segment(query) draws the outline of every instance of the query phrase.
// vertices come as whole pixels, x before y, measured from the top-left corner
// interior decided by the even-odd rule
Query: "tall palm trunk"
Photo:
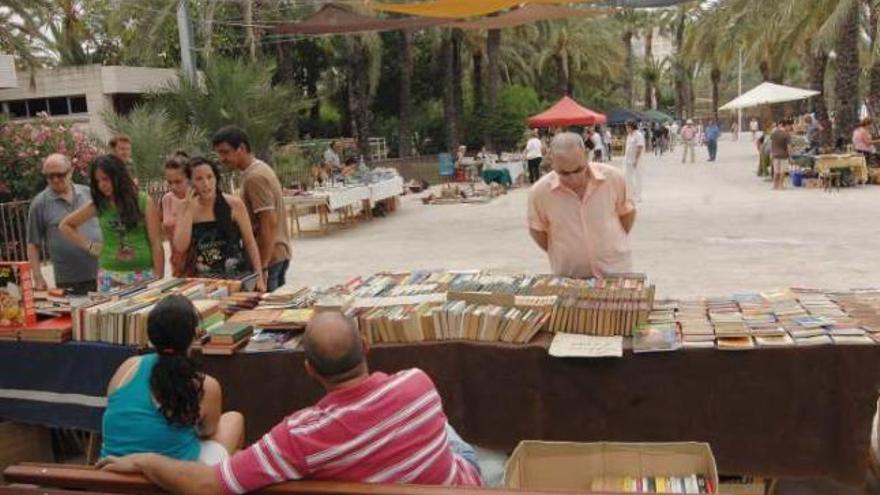
[[[646,68],[652,66],[653,56],[653,27],[649,26],[645,34],[645,51],[644,64]],[[644,108],[649,109],[653,108],[652,98],[653,96],[653,80],[646,70],[644,76],[645,88],[644,97]]]
[[[453,92],[455,108],[456,128],[458,133],[456,137],[456,141],[461,142],[461,132],[463,128],[463,119],[464,115],[463,100],[463,75],[462,48],[464,35],[462,29],[454,29],[452,34],[453,38]]]
[[[401,30],[402,40],[400,94],[399,135],[399,157],[407,157],[412,155],[413,146],[412,139],[412,97],[411,93],[413,73],[414,68],[413,61],[413,34],[412,30]]]
[[[719,104],[719,88],[721,76],[721,72],[719,68],[713,66],[710,72],[710,76],[712,87],[712,108],[713,118],[717,123],[719,120],[718,112]]]
[[[871,55],[871,64],[868,73],[869,83],[867,99],[867,103],[872,117],[877,118],[880,114],[880,82],[880,57],[875,52],[877,43],[877,39],[880,34],[878,31],[878,24],[880,24],[880,2],[872,1],[867,2],[869,10],[869,32],[871,39],[869,52]]]
[[[201,33],[203,44],[202,56],[206,60],[212,56],[213,50],[214,19],[218,0],[207,0],[204,4],[203,21],[200,25]]]
[[[836,109],[835,118],[836,130],[835,137],[848,142],[853,130],[857,126],[859,95],[859,49],[858,45],[859,35],[859,13],[860,3],[854,1],[846,17],[844,23],[838,32],[835,48],[837,55],[835,80],[834,85],[835,91]]]
[[[368,160],[370,156],[369,144],[371,115],[370,110],[370,97],[369,78],[364,76],[368,71],[368,57],[367,48],[361,37],[357,36],[350,41],[350,61],[348,77],[349,101],[352,125],[352,133],[357,145],[359,153]]]
[[[557,93],[560,98],[564,96],[570,96],[568,89],[568,84],[570,77],[570,66],[567,53],[563,52],[555,55],[558,69],[557,76],[558,74],[557,85]]]
[[[808,65],[810,88],[820,93],[812,99],[812,110],[818,122],[822,128],[819,139],[820,146],[825,147],[831,146],[833,141],[832,128],[828,112],[825,94],[825,78],[829,57],[827,52],[823,49],[814,49],[810,48],[809,54]]]
[[[632,108],[634,101],[634,58],[632,40],[634,33],[630,28],[626,28],[622,36],[622,40],[624,45],[625,55],[625,76],[623,89],[627,108]]]
[[[478,115],[482,113],[485,105],[484,100],[483,75],[483,52],[480,50],[475,50],[472,56],[473,71],[472,74],[472,85],[474,98],[473,107],[473,112]]]
[[[488,108],[490,112],[495,112],[497,108],[497,102],[500,85],[499,55],[501,40],[501,31],[497,29],[488,30],[487,39],[488,78],[487,90],[487,98]]]
[[[685,70],[683,60],[683,52],[685,23],[686,19],[684,10],[680,8],[679,16],[676,22],[674,41],[675,50],[674,67],[674,71],[675,109],[676,115],[680,118],[685,116],[687,94],[686,87]]]
[[[446,143],[448,151],[454,153],[459,146],[456,110],[454,82],[455,76],[454,44],[450,30],[446,30],[443,35],[442,48],[442,60],[444,68],[444,108]]]
[[[249,55],[252,61],[256,60],[256,37],[254,23],[254,0],[241,0],[242,4],[242,13],[245,26],[246,40],[246,44],[248,48]]]

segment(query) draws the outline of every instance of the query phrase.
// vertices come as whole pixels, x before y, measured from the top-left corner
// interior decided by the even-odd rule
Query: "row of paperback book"
[[[590,485],[590,491],[601,491],[631,493],[660,493],[693,494],[714,494],[716,488],[711,480],[702,475],[691,474],[683,476],[625,477],[601,477],[592,479]]]

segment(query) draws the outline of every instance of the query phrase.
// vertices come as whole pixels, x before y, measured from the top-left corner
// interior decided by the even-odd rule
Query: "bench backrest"
[[[50,464],[25,463],[8,467],[3,473],[6,482],[11,483],[35,485],[41,489],[32,489],[27,493],[19,491],[0,491],[0,495],[32,495],[36,493],[52,495],[66,495],[62,490],[84,490],[90,493],[121,494],[133,494],[140,495],[162,493],[161,489],[141,475],[124,475],[97,470],[90,466]],[[269,494],[322,495],[550,495],[545,492],[538,492],[470,487],[454,487],[415,485],[379,484],[325,481],[298,481],[283,483],[266,488],[259,493]],[[12,490],[29,490],[25,487],[16,486]],[[58,489],[55,493],[43,488]],[[560,495],[560,491],[553,494]]]

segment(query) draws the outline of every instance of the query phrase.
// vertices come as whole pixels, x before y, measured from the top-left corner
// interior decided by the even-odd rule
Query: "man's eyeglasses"
[[[48,180],[54,180],[52,179],[58,180],[66,178],[70,172],[68,169],[68,171],[55,173],[44,173],[41,175]]]
[[[558,170],[556,171],[558,175],[564,176],[568,176],[575,175],[581,173],[585,170],[585,166],[582,166],[574,170],[568,171],[564,171]]]

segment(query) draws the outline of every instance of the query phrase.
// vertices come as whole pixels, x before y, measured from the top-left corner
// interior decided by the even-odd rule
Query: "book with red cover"
[[[72,337],[72,320],[70,315],[65,315],[41,321],[32,325],[26,325],[19,330],[20,339],[24,341],[49,342],[55,342],[59,343],[69,341]]]
[[[19,327],[25,325],[35,324],[37,319],[35,307],[33,282],[29,262],[0,262],[0,327]]]

